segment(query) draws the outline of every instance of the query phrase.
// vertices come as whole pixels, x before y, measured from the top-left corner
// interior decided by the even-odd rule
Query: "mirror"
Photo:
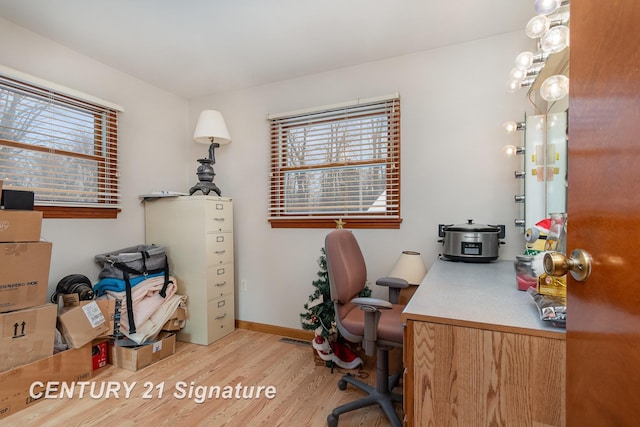
[[[526,117],[524,166],[525,176],[525,229],[530,228],[541,220],[550,217],[551,213],[566,212],[567,182],[567,110],[559,112],[552,112],[545,114],[533,115]]]
[[[536,40],[536,50],[523,52],[516,57],[516,66],[509,74],[507,89],[511,93],[523,87],[529,87],[527,97],[535,109],[532,114],[527,114],[521,123],[507,122],[503,125],[509,133],[520,130],[524,130],[522,147],[508,145],[503,148],[505,156],[523,155],[522,170],[515,170],[515,178],[524,179],[522,186],[522,194],[515,195],[515,203],[524,203],[520,218],[515,220],[515,225],[527,230],[556,213],[564,213],[567,209],[568,125],[569,87],[569,0],[548,2],[536,0],[536,15],[528,23],[524,33],[530,38]]]

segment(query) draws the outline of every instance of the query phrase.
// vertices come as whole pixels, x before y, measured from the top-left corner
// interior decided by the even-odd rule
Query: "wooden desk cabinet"
[[[145,203],[145,225],[147,242],[165,246],[169,260],[170,272],[178,281],[178,293],[187,296],[187,314],[186,325],[178,334],[177,338],[182,341],[206,345],[211,343],[233,331],[235,326],[234,309],[233,207],[231,199],[213,196],[194,196],[167,197]]]
[[[527,294],[516,289],[512,263],[507,261],[481,265],[470,265],[437,261],[407,307],[403,316],[406,326],[404,340],[404,395],[405,426],[565,426],[565,330],[549,327],[540,321],[533,301]]]

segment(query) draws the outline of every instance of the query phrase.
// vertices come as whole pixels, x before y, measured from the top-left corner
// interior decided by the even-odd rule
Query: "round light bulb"
[[[569,28],[563,25],[559,25],[552,28],[543,35],[540,41],[541,43],[541,47],[543,51],[550,54],[559,52],[568,47],[569,43]]]
[[[521,69],[525,69],[525,70],[529,68],[533,65],[533,60],[534,54],[531,52],[522,52],[517,56],[515,61],[516,65],[516,67]]]
[[[536,0],[534,6],[536,13],[546,15],[552,14],[561,6],[562,0]]]
[[[526,26],[525,31],[527,36],[531,38],[538,38],[545,34],[549,30],[550,26],[550,20],[547,16],[543,15],[537,15],[529,20]]]
[[[506,132],[510,134],[516,132],[518,129],[518,124],[514,121],[507,121],[502,125]]]
[[[512,157],[516,155],[517,153],[517,147],[513,145],[505,145],[502,149],[503,155],[506,157]]]
[[[527,75],[527,71],[528,70],[516,67],[510,71],[509,76],[511,79],[516,80],[520,80],[524,79]]]
[[[513,93],[520,89],[521,85],[521,81],[519,80],[509,80],[507,83],[507,90],[509,93]]]
[[[543,99],[549,102],[557,101],[561,99],[566,96],[569,92],[569,80],[566,76],[562,75],[555,75],[546,79],[542,84],[540,88],[540,94]]]

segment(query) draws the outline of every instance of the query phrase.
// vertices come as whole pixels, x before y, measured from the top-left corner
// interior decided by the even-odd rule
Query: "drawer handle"
[[[217,251],[214,251],[215,254],[223,254],[227,251],[225,250],[221,250]]]
[[[225,312],[224,314],[220,316],[216,316],[215,319],[216,320],[220,320],[225,318],[227,314]]]
[[[221,283],[216,283],[215,287],[216,286],[217,287],[221,287],[226,285],[226,281]]]
[[[212,218],[216,221],[222,222],[226,219],[223,217],[215,217],[217,218]]]

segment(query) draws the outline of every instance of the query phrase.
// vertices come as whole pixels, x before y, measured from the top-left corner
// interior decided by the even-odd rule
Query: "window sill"
[[[342,217],[343,228],[352,229],[399,229],[402,221],[402,218],[384,219],[350,218]],[[338,220],[328,219],[275,219],[269,220],[272,228],[325,228],[332,229],[337,227]]]
[[[43,212],[43,218],[55,218],[60,219],[64,218],[69,219],[115,219],[121,210],[117,208],[99,208],[77,207],[45,206],[35,206],[34,210]]]

